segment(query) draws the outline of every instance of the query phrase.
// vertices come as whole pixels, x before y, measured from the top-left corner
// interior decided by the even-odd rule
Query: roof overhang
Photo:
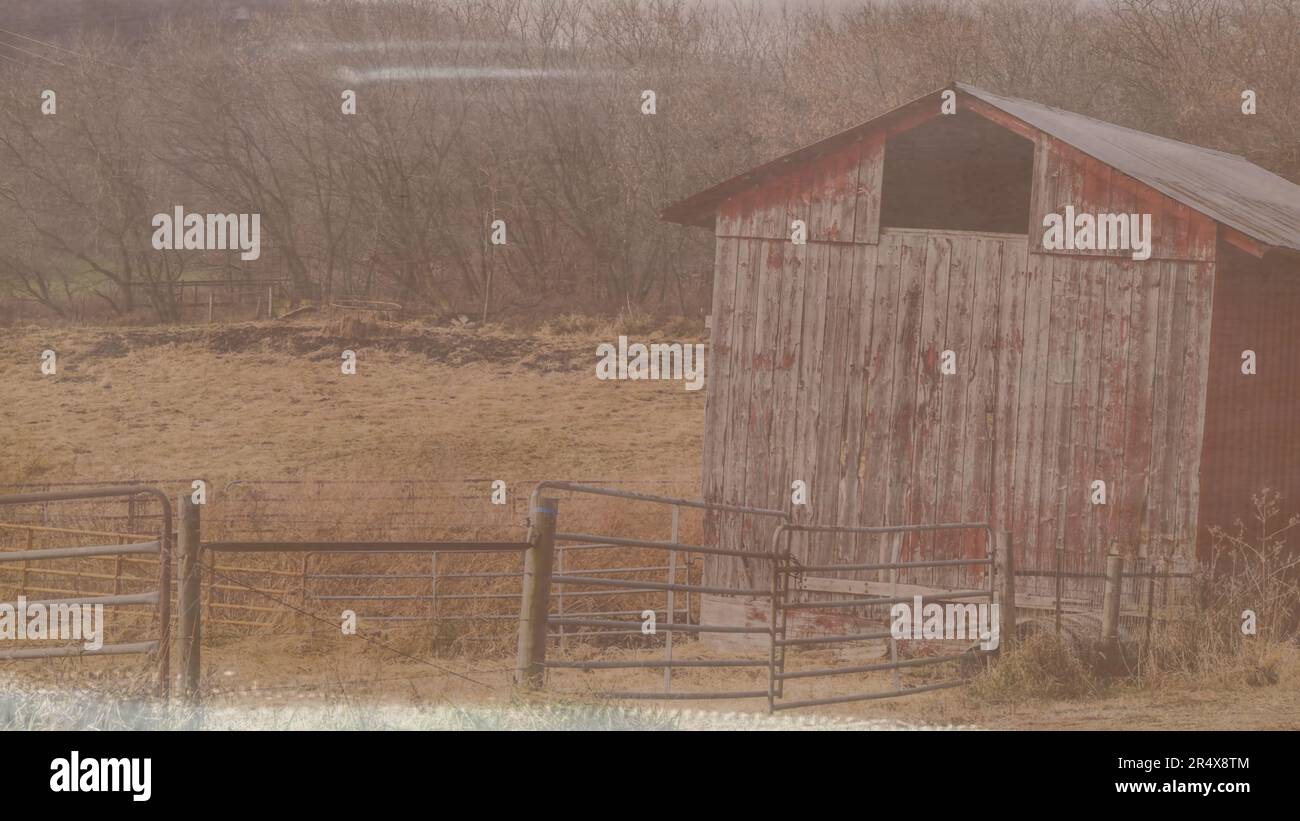
[[[1194,149],[1242,164],[1252,173],[1264,175],[1263,186],[1295,185],[1238,157],[1140,132],[1035,103],[1002,97],[956,81],[859,125],[789,153],[690,196],[662,210],[660,219],[684,225],[712,227],[719,206],[732,195],[777,175],[796,164],[806,162],[873,135],[892,137],[940,116],[940,101],[944,91],[955,91],[962,110],[972,112],[1031,141],[1044,134],[1090,156],[1112,168],[1220,223],[1222,239],[1257,257],[1274,250],[1300,252],[1300,239],[1280,244],[1290,233],[1278,233],[1275,226],[1261,220],[1261,231],[1252,231],[1248,224],[1228,213],[1216,213],[1213,204],[1183,193],[1182,186],[1170,187],[1160,179],[1144,177],[1140,171],[1126,170],[1093,151],[1068,138],[1061,129],[1044,128],[1017,115],[1014,110],[1051,124],[1050,117],[1083,119],[1098,128],[1114,129],[1176,146],[1180,150]],[[1295,187],[1300,204],[1300,186]],[[1275,233],[1280,239],[1270,240]]]
[[[715,212],[720,205],[733,194],[780,173],[793,165],[820,157],[877,132],[884,132],[887,137],[904,132],[940,115],[938,100],[943,91],[955,88],[950,85],[898,107],[869,121],[789,153],[690,196],[667,207],[660,214],[660,218],[668,222],[701,227],[712,227]]]

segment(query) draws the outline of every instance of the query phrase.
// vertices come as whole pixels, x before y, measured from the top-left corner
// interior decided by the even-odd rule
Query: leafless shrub
[[[289,279],[293,302],[352,297],[394,300],[441,314],[496,318],[670,307],[683,315],[702,315],[710,295],[712,237],[658,221],[659,209],[694,190],[959,79],[1172,137],[1237,152],[1283,175],[1300,176],[1300,110],[1286,102],[1300,80],[1300,14],[1290,0],[1237,3],[1200,0],[1112,0],[1104,5],[1066,0],[900,0],[828,9],[687,0],[486,0],[477,3],[338,1],[270,9],[245,29],[197,17],[167,21],[124,42],[106,41],[90,29],[54,48],[23,41],[36,56],[0,61],[0,231],[19,240],[0,250],[0,288],[73,322],[96,314],[173,321],[187,319],[176,284],[185,278]],[[160,253],[151,247],[150,217],[179,203],[194,211],[262,214],[266,249],[256,262],[225,252]],[[1262,101],[1256,117],[1240,116],[1240,93],[1249,87]],[[59,115],[39,114],[40,92],[59,89]],[[506,245],[488,242],[489,226],[498,218],[508,225]],[[358,91],[358,114],[341,113],[343,88]],[[653,117],[639,110],[645,89],[658,94]]]

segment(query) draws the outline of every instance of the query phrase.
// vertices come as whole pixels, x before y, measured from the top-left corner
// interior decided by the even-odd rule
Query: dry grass
[[[1009,650],[975,679],[971,691],[976,697],[993,704],[1046,699],[1076,699],[1096,694],[1099,684],[1089,667],[1069,643],[1052,633],[1040,632],[1032,635]]]
[[[609,324],[566,318],[526,338],[494,328],[439,330],[384,324],[360,342],[333,337],[319,326],[266,323],[203,329],[18,331],[0,340],[0,384],[6,385],[10,423],[0,435],[2,482],[205,477],[218,489],[204,514],[208,538],[369,538],[515,538],[522,535],[524,481],[551,478],[662,483],[655,488],[670,495],[697,496],[704,396],[672,383],[603,383],[593,379],[594,346],[640,321],[631,317]],[[235,574],[323,620],[282,608],[260,628],[212,627],[205,650],[204,685],[216,707],[284,707],[319,701],[340,722],[369,704],[398,702],[414,709],[516,704],[510,685],[514,623],[508,620],[461,627],[362,625],[362,637],[344,637],[332,622],[338,607],[307,607],[293,578]],[[822,708],[817,714],[926,726],[1055,727],[1300,727],[1300,662],[1295,648],[1276,642],[1256,657],[1259,676],[1176,673],[1168,664],[1136,684],[1095,688],[1075,663],[1044,643],[1012,656],[972,688]],[[3,666],[3,671],[57,691],[83,685],[108,693],[143,693],[150,681],[142,660],[101,658]],[[664,512],[615,502],[564,500],[565,524],[592,531],[667,538]],[[513,504],[504,511],[476,502],[405,500],[380,488],[379,479],[467,479],[509,481]],[[553,672],[552,690],[570,692],[576,710],[599,701],[598,690],[653,690],[663,685],[660,671]],[[276,499],[220,492],[231,480],[351,479],[344,502],[301,489]],[[673,687],[683,690],[765,689],[764,670],[678,670]],[[886,673],[801,682],[800,698],[889,689]],[[617,660],[659,655],[659,645],[616,639],[566,647],[569,656]],[[871,663],[884,649],[873,646],[852,657],[841,652],[792,655],[791,665],[808,667]],[[627,552],[574,554],[569,569],[662,561],[662,555]],[[462,572],[499,572],[518,559],[468,556],[446,565]],[[41,378],[36,362],[46,346],[60,353],[60,375]],[[354,378],[339,374],[338,351],[356,348],[361,368]],[[423,558],[383,559],[383,572],[422,571]],[[699,643],[678,639],[676,658],[716,657]],[[238,557],[239,566],[292,571],[281,559]],[[376,560],[340,559],[330,571],[366,571]],[[513,600],[454,604],[464,612],[513,606]],[[517,581],[479,583],[479,592],[514,592]],[[683,520],[684,541],[702,538],[697,516]],[[766,708],[760,699],[725,705],[748,714]],[[909,674],[906,683],[922,683],[943,672]],[[625,603],[663,607],[662,596]],[[716,702],[685,702],[682,707],[716,709]],[[252,593],[230,600],[267,604]]]
[[[247,325],[240,339],[174,332],[25,331],[7,334],[0,344],[0,382],[10,397],[2,448],[40,452],[46,478],[75,479],[206,477],[218,483],[239,479],[319,478],[460,478],[486,475],[509,481],[557,477],[615,479],[672,478],[698,482],[704,392],[687,392],[676,382],[598,382],[594,377],[596,336],[561,347],[539,338],[516,339],[470,328],[455,333],[462,346],[428,354],[388,349],[392,340],[329,339],[312,326],[275,338],[284,325]],[[59,374],[47,378],[38,373],[39,355],[46,347],[58,351]],[[355,377],[340,374],[341,350],[355,348],[360,362]]]

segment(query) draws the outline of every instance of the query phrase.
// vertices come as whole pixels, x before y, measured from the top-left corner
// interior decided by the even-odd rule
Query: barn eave
[[[967,109],[1023,136],[1046,134],[1225,226],[1225,239],[1256,257],[1277,249],[1300,254],[1300,186],[1235,155],[1161,137],[1026,100],[995,94],[959,81],[903,105],[869,121],[782,156],[679,201],[660,212],[662,220],[692,226],[711,227],[718,207],[727,199],[796,163],[807,161],[879,131],[891,136],[913,128],[938,115],[938,99],[945,90],[955,90]]]

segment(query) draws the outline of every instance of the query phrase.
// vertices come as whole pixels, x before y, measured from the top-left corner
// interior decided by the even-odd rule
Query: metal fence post
[[[671,692],[672,686],[673,632],[671,628],[675,621],[675,597],[673,589],[668,589],[666,596],[667,611],[666,615],[667,623],[670,628],[665,635],[665,652],[664,687],[665,693]],[[675,544],[680,543],[680,506],[672,505],[672,512],[670,541]],[[673,585],[677,584],[677,550],[669,551],[668,572],[668,584]]]
[[[1103,604],[1102,638],[1108,649],[1117,645],[1121,602],[1123,557],[1113,546],[1106,558],[1106,575]]]
[[[200,524],[200,510],[188,493],[181,493],[179,500],[178,548],[180,556],[179,565],[179,663],[181,675],[181,692],[186,699],[197,703],[199,699],[199,684],[201,661],[201,604],[202,592]]]
[[[541,689],[544,681],[544,668],[548,630],[549,598],[554,557],[558,499],[540,498],[534,504],[530,514],[529,549],[525,551],[515,680],[517,685],[526,689]]]
[[[995,571],[997,579],[997,591],[999,595],[999,649],[1010,646],[1015,640],[1016,618],[1016,592],[1014,568],[1014,547],[1012,537],[1008,531],[995,531]]]

